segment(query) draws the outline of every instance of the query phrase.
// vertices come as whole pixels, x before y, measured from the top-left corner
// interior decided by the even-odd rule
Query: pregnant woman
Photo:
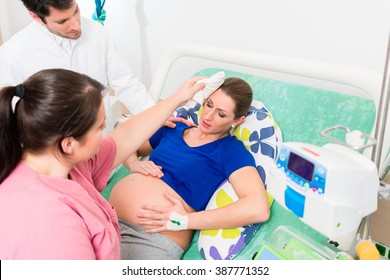
[[[154,134],[138,151],[138,156],[150,155],[150,161],[140,161],[135,156],[129,166],[133,172],[119,181],[112,191],[109,201],[116,210],[119,220],[121,232],[121,259],[180,259],[183,253],[189,246],[194,230],[203,229],[231,228],[266,221],[270,215],[264,185],[255,167],[255,162],[251,154],[236,137],[230,135],[229,131],[244,121],[252,100],[252,89],[244,80],[237,78],[227,78],[220,87],[204,101],[199,123],[195,128],[179,122],[175,128],[163,127]],[[239,199],[231,204],[221,208],[212,210],[204,210],[217,187],[227,179],[231,183]]]

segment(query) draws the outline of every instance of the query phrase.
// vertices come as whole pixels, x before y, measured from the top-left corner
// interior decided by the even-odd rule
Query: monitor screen
[[[292,152],[291,151],[287,166],[288,169],[299,176],[306,180],[311,182],[312,180],[314,169],[314,164],[307,160]]]

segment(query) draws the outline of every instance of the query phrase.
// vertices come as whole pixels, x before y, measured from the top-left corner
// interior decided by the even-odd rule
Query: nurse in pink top
[[[135,116],[117,128],[108,137],[102,138],[102,131],[105,127],[105,113],[102,98],[106,91],[103,85],[87,76],[69,70],[53,69],[39,71],[20,85],[2,88],[0,94],[0,259],[120,259],[120,235],[116,213],[100,193],[106,185],[110,172],[133,153],[157,130],[178,106],[182,105],[205,85],[194,85],[201,77],[189,80],[174,94],[146,111]]]

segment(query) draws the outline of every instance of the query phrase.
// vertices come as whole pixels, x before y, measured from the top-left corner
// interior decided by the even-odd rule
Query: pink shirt
[[[43,175],[32,170],[22,161],[0,186],[0,259],[120,259],[120,233],[116,214],[110,205],[99,193],[106,186],[115,156],[116,148],[114,141],[108,137],[103,139],[99,153],[86,162],[78,165],[70,171],[72,180]]]

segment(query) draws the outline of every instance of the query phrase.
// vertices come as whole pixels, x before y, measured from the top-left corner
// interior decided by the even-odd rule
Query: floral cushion
[[[247,116],[245,122],[235,128],[232,134],[242,141],[247,149],[251,152],[255,159],[257,169],[265,185],[267,184],[267,178],[269,166],[275,163],[282,143],[282,132],[272,116],[261,101],[253,100]],[[198,249],[202,258],[219,260],[228,259],[233,259],[245,246],[255,234],[260,227],[261,223],[241,227],[228,229],[208,230],[201,230],[198,239]],[[229,182],[225,180],[215,192],[205,209],[215,209],[232,203],[238,199],[237,195]],[[186,118],[198,124],[198,119],[202,109],[201,104],[197,103],[191,107],[185,106],[181,107],[176,111],[174,115]],[[267,192],[269,204],[272,205],[273,199]]]
[[[275,163],[282,143],[282,134],[278,125],[271,114],[266,108],[262,102],[255,100],[253,100],[246,118],[245,122],[238,126],[233,132],[236,137],[243,142],[246,148],[250,151],[254,158],[256,163],[257,169],[265,185],[267,185],[268,166]]]

